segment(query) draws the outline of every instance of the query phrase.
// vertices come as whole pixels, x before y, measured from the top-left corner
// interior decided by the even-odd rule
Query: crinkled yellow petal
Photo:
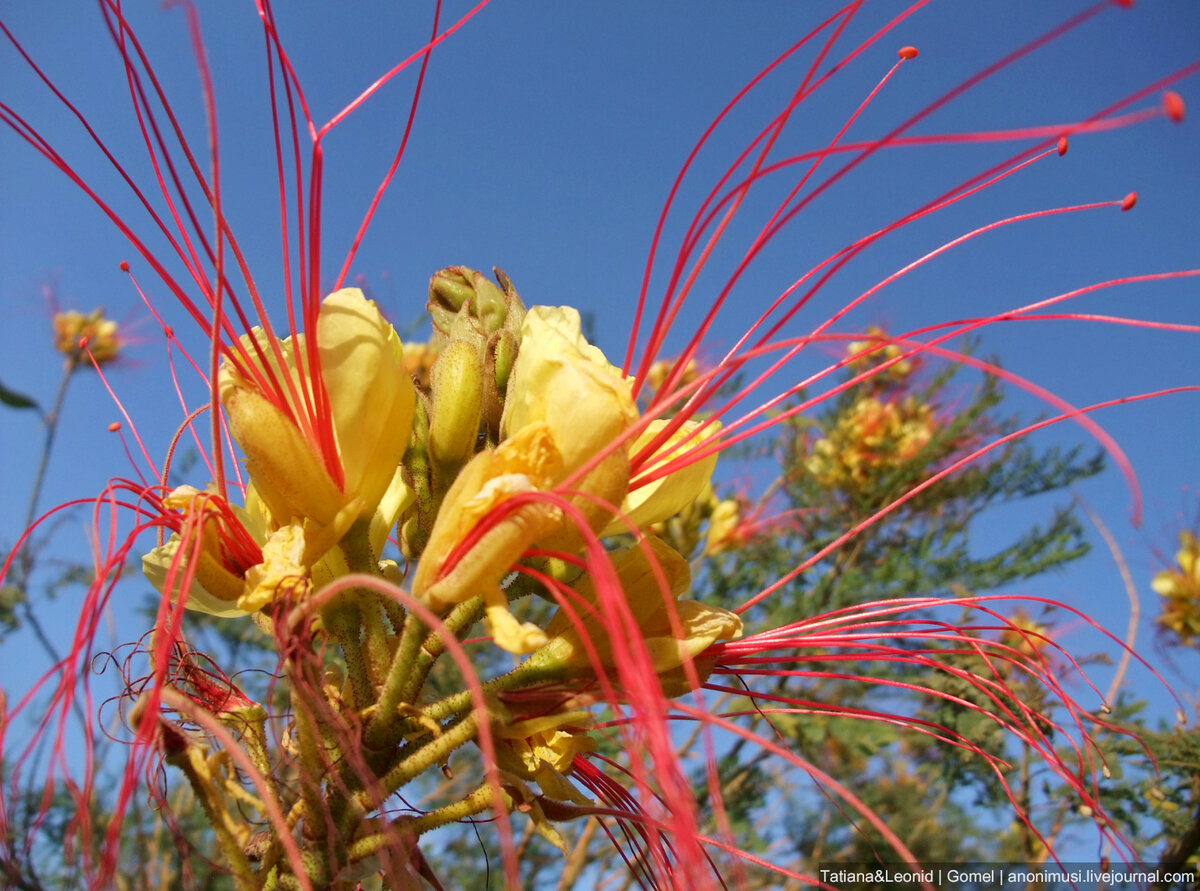
[[[620,509],[635,526],[642,527],[665,520],[677,514],[695,500],[709,483],[717,460],[716,452],[694,461],[663,477],[629,491]],[[655,452],[650,460],[642,463],[642,470],[652,470],[696,448],[715,435],[720,428],[719,421],[686,421]],[[634,457],[663,430],[670,421],[657,418],[639,435],[628,451]],[[603,532],[606,536],[630,531],[627,521],[618,518],[609,523]],[[704,424],[708,425],[703,434],[692,436]]]
[[[523,322],[519,352],[510,378],[501,425],[501,434],[511,436],[533,422],[549,423],[567,475],[584,464],[626,430],[638,418],[629,381],[582,337],[579,313],[570,307],[535,307],[530,308]]]
[[[301,526],[287,525],[272,533],[262,548],[263,562],[251,568],[246,574],[244,590],[237,602],[238,607],[247,612],[256,612],[273,603],[277,598],[292,595],[307,584],[307,567],[304,561],[305,553],[305,536]]]
[[[322,303],[318,314],[317,335],[322,377],[326,389],[344,475],[343,491],[349,497],[361,497],[367,510],[373,512],[390,486],[408,442],[414,415],[415,390],[403,362],[403,347],[392,326],[385,321],[373,301],[367,300],[359,289],[347,288],[328,295]]]
[[[497,585],[491,585],[485,592],[485,613],[487,626],[495,644],[506,651],[516,654],[529,654],[544,646],[548,639],[545,631],[532,622],[522,622],[516,619],[509,610],[507,597]]]

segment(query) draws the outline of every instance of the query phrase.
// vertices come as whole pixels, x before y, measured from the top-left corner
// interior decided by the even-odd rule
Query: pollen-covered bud
[[[98,366],[118,359],[122,343],[119,337],[117,323],[105,317],[103,308],[97,308],[87,315],[71,310],[56,313],[53,319],[55,348],[74,362],[88,363],[90,358]]]
[[[484,387],[484,374],[481,356],[472,344],[462,340],[449,343],[433,365],[431,376],[432,400],[429,439],[430,454],[439,464],[445,466],[463,463],[474,453],[479,431]]]

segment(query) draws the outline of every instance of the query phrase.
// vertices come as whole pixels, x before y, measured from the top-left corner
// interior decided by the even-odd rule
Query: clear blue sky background
[[[687,152],[719,109],[751,76],[834,7],[818,2],[496,2],[435,52],[408,154],[354,266],[399,325],[419,315],[429,273],[449,263],[505,267],[528,303],[570,303],[595,313],[598,339],[614,361],[622,354],[656,215]],[[1142,195],[1133,214],[1108,210],[1014,227],[954,251],[880,294],[834,330],[853,331],[880,320],[896,331],[932,321],[999,311],[1110,277],[1200,266],[1200,130],[1193,120],[1176,127],[1159,120],[1128,130],[1077,138],[1070,151],[874,248],[831,282],[790,330],[802,334],[888,273],[962,232],[1003,216],[1064,204]],[[157,306],[167,308],[181,333],[192,334],[163,287],[83,195],[9,131],[0,143],[0,381],[49,402],[61,364],[50,349],[44,285],[81,311],[102,303],[138,339],[111,378],[158,460],[180,418],[158,333],[117,263],[128,258]],[[1132,11],[1113,9],[942,110],[916,132],[953,132],[1075,121],[1191,61],[1200,51],[1200,6],[1188,0],[1148,0]],[[1079,3],[934,3],[897,29],[802,108],[780,143],[784,154],[826,145],[906,43],[921,48],[850,132],[849,139],[874,138],[992,59],[1082,7]],[[816,261],[1018,149],[1009,145],[896,149],[865,164],[801,213],[746,275],[713,338],[712,353],[733,340],[772,298]],[[205,40],[217,87],[226,211],[266,294],[279,294],[278,234],[260,31],[251,2],[201,3]],[[1148,580],[1174,550],[1176,532],[1196,518],[1197,399],[1193,394],[1119,408],[1097,416],[1132,458],[1147,496],[1144,528],[1129,524],[1129,493],[1115,472],[1080,488],[1118,537],[1141,590],[1144,617],[1157,611]],[[1070,323],[1001,326],[986,334],[983,351],[1076,404],[1200,380],[1195,336]],[[282,34],[317,118],[323,122],[389,66],[419,46],[429,29],[429,5],[287,2],[278,9]],[[91,4],[76,2],[54,7],[23,2],[0,5],[7,24],[88,117],[147,190],[153,189],[118,62]],[[326,141],[325,272],[331,278],[400,136],[416,68],[374,98]],[[78,380],[70,396],[44,504],[90,495],[128,467],[118,441],[104,430],[118,415],[96,380]],[[0,48],[0,94],[96,185],[141,234],[151,230],[78,128],[5,45]],[[181,12],[140,2],[126,4],[193,141],[205,144],[200,90]],[[695,205],[749,138],[787,99],[812,56],[806,52],[775,75],[722,129],[690,178],[669,233],[678,237]],[[1123,629],[1129,606],[1111,560],[1097,538],[1097,551],[1078,569],[1022,588],[1082,607],[1114,630]],[[41,436],[33,417],[5,411],[0,422],[2,543],[13,540]],[[1194,280],[1125,288],[1087,298],[1074,309],[1200,324],[1199,284]],[[750,202],[721,259],[725,271],[793,179],[783,173]],[[40,667],[40,653],[17,638],[0,652],[0,674],[9,688]],[[844,45],[850,47],[902,7],[870,3]],[[982,522],[979,545],[1033,518],[1024,507]],[[724,280],[715,274],[701,281],[685,333]],[[67,635],[76,605],[65,601],[55,606],[55,633]],[[650,294],[660,295],[676,242],[669,238]],[[1041,442],[1079,442],[1081,430],[1065,427],[1041,435]],[[1200,77],[1176,87],[1200,109]],[[1019,395],[1012,403],[1030,418],[1046,409]],[[1158,662],[1145,620],[1137,649]],[[797,369],[820,368],[830,354],[817,348]],[[69,522],[82,549],[87,516]],[[451,22],[467,5],[451,1],[443,21]]]

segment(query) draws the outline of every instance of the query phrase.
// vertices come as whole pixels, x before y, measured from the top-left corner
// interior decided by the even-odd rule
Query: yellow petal
[[[630,491],[621,507],[622,511],[635,526],[642,527],[665,520],[677,514],[695,500],[709,484],[718,456],[714,452],[658,479]],[[649,460],[642,462],[640,472],[651,471],[711,440],[721,428],[718,421],[687,421],[660,446]],[[656,419],[650,423],[629,449],[630,455],[635,456],[657,436],[669,422],[665,419]],[[619,518],[609,523],[603,532],[606,536],[630,531],[626,521]],[[703,424],[709,424],[702,435],[692,436]]]
[[[509,383],[501,425],[502,435],[512,435],[533,422],[548,423],[563,461],[565,475],[580,467],[626,430],[638,418],[629,383],[582,334],[578,311],[568,307],[537,307],[530,308],[522,325],[520,348]]]
[[[322,378],[326,389],[344,475],[343,492],[349,497],[361,497],[367,511],[373,512],[390,486],[408,442],[414,414],[415,393],[411,378],[404,367],[403,345],[391,325],[384,320],[373,301],[366,300],[361,291],[350,287],[330,294],[321,304],[317,324],[317,341],[320,355]]]
[[[527,547],[558,527],[560,512],[547,504],[531,504],[521,507],[485,535],[454,569],[451,577],[438,579],[445,561],[460,541],[485,517],[513,495],[546,489],[560,476],[562,463],[547,424],[530,424],[493,451],[480,453],[462,470],[446,494],[413,579],[412,592],[436,610],[479,593],[479,584],[496,584]]]
[[[292,595],[307,586],[307,568],[304,562],[305,536],[300,526],[288,525],[272,533],[262,548],[263,562],[251,568],[246,575],[244,592],[237,601],[238,607],[248,612],[255,612],[268,606],[278,598]]]
[[[209,555],[202,551],[199,565],[193,581],[187,592],[185,608],[221,617],[238,617],[246,615],[246,611],[237,607],[235,603],[242,590],[243,584],[241,579],[224,569]],[[174,534],[162,545],[155,548],[142,558],[143,574],[159,592],[168,594],[175,603],[180,592],[165,590],[169,568],[176,562],[180,544],[180,535]],[[201,581],[202,570],[205,579],[217,593],[211,593]]]
[[[229,419],[232,434],[247,456],[246,467],[260,496],[277,522],[285,525],[293,518],[311,517],[321,524],[329,524],[345,503],[345,499],[302,434],[283,412],[233,374],[223,371],[221,377],[221,399]]]

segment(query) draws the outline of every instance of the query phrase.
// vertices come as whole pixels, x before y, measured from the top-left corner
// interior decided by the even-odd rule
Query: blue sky
[[[818,2],[562,3],[496,1],[435,52],[407,156],[353,267],[399,326],[420,315],[428,275],[443,265],[503,266],[528,303],[569,303],[594,313],[598,340],[615,361],[624,348],[654,223],[673,177],[710,120],[749,78],[834,8]],[[1065,157],[1048,159],[966,203],[878,244],[829,283],[789,330],[802,334],[889,273],[964,231],[1005,216],[1066,204],[1117,199],[1136,188],[1142,200],[1131,214],[1110,209],[1014,226],[957,249],[888,288],[834,329],[848,332],[882,320],[894,331],[929,322],[1004,310],[1110,277],[1200,267],[1200,130],[1157,120],[1126,130],[1079,137]],[[50,350],[44,286],[81,311],[101,303],[139,338],[111,379],[158,459],[180,418],[157,331],[117,263],[127,258],[157,306],[170,308],[170,296],[84,196],[9,131],[0,137],[0,380],[48,402],[60,365]],[[943,109],[915,131],[934,134],[1075,121],[1192,61],[1200,47],[1200,7],[1186,0],[1157,0],[1130,11],[1115,7]],[[824,147],[908,43],[922,51],[888,84],[846,138],[875,138],[976,69],[1082,7],[1080,3],[940,3],[919,11],[802,106],[779,143],[784,154]],[[730,343],[782,289],[826,255],[1018,150],[1013,144],[896,149],[873,157],[800,214],[745,274],[712,338],[714,351]],[[219,113],[225,207],[264,293],[280,293],[278,218],[265,109],[262,39],[251,3],[226,0],[200,11]],[[1175,532],[1196,517],[1197,396],[1193,393],[1111,410],[1096,416],[1128,452],[1146,492],[1146,523],[1138,530],[1129,521],[1130,495],[1115,472],[1080,489],[1112,528],[1141,587],[1143,616],[1156,611],[1148,580],[1174,548]],[[982,352],[1076,404],[1199,381],[1195,336],[1076,323],[998,325],[986,333]],[[280,3],[281,32],[318,120],[325,120],[387,68],[420,46],[431,25],[428,4]],[[51,16],[33,4],[5,4],[3,20],[75,102],[146,189],[154,187],[131,115],[121,68],[93,6],[79,2]],[[331,278],[398,140],[416,70],[397,79],[330,136],[326,146],[325,274]],[[95,494],[110,476],[129,472],[119,442],[104,430],[118,415],[96,379],[74,382],[44,504]],[[785,103],[812,57],[804,52],[765,83],[727,122],[701,157],[681,194],[650,289],[657,297],[691,211],[749,139]],[[150,230],[102,159],[8,46],[0,47],[0,97],[38,127],[142,234]],[[204,146],[203,104],[181,10],[131,2],[129,11],[192,140]],[[1080,606],[1114,629],[1123,629],[1128,604],[1116,573],[1099,541],[1087,565],[1025,589]],[[1117,289],[1086,299],[1076,310],[1200,324],[1197,279]],[[0,476],[1,541],[11,542],[41,439],[34,418],[5,412],[0,441],[8,472]],[[689,331],[762,221],[795,181],[783,172],[750,200],[676,330]],[[870,3],[847,37],[849,48],[903,8]],[[4,678],[36,667],[40,655],[17,643],[0,656]],[[1075,443],[1083,432],[1065,426],[1042,435],[1041,442]],[[996,534],[1031,517],[1016,512],[989,520]],[[1200,77],[1175,87],[1200,106]],[[1013,404],[1031,418],[1047,409],[1019,395]],[[818,349],[795,373],[825,365],[830,354]],[[452,1],[443,15],[450,23],[468,7]],[[69,520],[83,543],[89,518]],[[1139,651],[1153,655],[1144,621]],[[174,313],[181,334],[196,334]]]

